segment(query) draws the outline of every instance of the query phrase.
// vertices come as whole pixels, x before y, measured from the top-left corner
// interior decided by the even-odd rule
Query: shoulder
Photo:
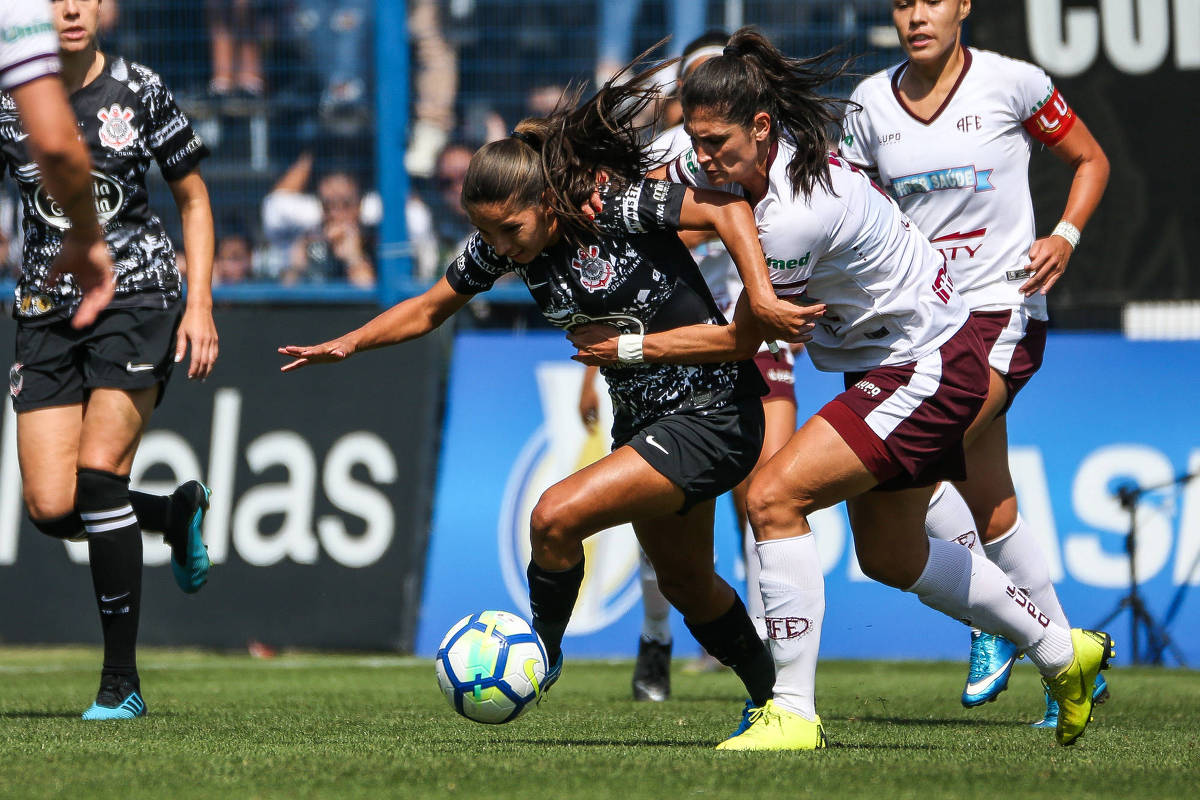
[[[665,163],[680,155],[691,147],[691,142],[682,125],[678,125],[665,131],[655,138],[649,148],[649,152],[656,163]]]
[[[136,94],[142,103],[149,106],[156,106],[161,104],[163,97],[169,94],[168,88],[160,75],[145,65],[116,56],[112,58],[109,72],[112,78],[126,85],[129,90]]]
[[[977,71],[990,79],[1001,78],[1012,80],[1049,80],[1047,73],[1041,68],[1029,62],[992,51],[970,47],[968,51],[972,57],[972,72]]]
[[[906,62],[901,62],[886,69],[875,73],[862,80],[855,88],[849,98],[853,101],[868,108],[874,101],[891,96],[891,86],[895,74]]]

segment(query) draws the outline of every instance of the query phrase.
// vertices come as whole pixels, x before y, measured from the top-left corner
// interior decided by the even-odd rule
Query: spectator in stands
[[[599,0],[597,4],[599,14],[598,37],[599,51],[595,78],[597,85],[604,83],[632,58],[632,40],[636,28],[635,24],[643,0]],[[667,47],[670,56],[678,56],[686,44],[699,36],[706,28],[707,0],[666,0],[668,27],[672,39]]]
[[[456,142],[448,145],[439,155],[436,168],[436,193],[432,199],[434,222],[441,262],[446,262],[451,256],[460,252],[466,240],[474,230],[460,201],[463,183],[471,158],[477,148],[460,142]]]
[[[372,286],[375,280],[374,257],[376,236],[374,230],[380,216],[377,195],[365,202],[357,178],[344,171],[329,172],[319,179],[315,196],[305,192],[314,168],[313,156],[306,152],[283,175],[263,202],[263,229],[272,245],[268,268],[285,283],[347,281],[358,286]]]
[[[438,153],[445,145],[455,125],[454,104],[458,83],[457,53],[442,33],[439,5],[435,0],[415,0],[410,4],[409,35],[414,49],[415,91],[414,123],[405,161],[406,170],[415,177],[428,178],[434,173]]]
[[[234,233],[223,236],[217,243],[213,269],[213,285],[229,285],[242,283],[251,279],[253,274],[253,247],[249,237],[242,233]]]
[[[258,20],[254,0],[207,0],[208,19],[212,66],[212,76],[208,86],[210,94],[216,97],[225,97],[236,91],[253,98],[261,97],[265,90],[258,34]]]
[[[369,33],[372,29],[373,0],[297,0],[293,22],[297,35],[308,44],[308,57],[320,83],[320,113],[325,120],[346,122],[365,119],[369,98],[368,83],[372,50]]]

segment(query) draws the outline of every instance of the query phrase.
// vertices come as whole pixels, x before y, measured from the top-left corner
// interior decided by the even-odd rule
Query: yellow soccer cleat
[[[1074,656],[1070,665],[1055,677],[1046,679],[1046,686],[1050,694],[1059,706],[1059,715],[1056,729],[1056,738],[1060,745],[1067,746],[1073,744],[1083,733],[1091,719],[1093,704],[1093,686],[1100,671],[1109,667],[1109,661],[1114,655],[1113,641],[1107,633],[1075,628],[1071,630]]]
[[[744,732],[718,744],[716,750],[813,750],[826,747],[827,740],[819,717],[813,722],[800,715],[776,706],[772,700],[768,700],[763,706],[750,712],[749,717],[750,725]]]

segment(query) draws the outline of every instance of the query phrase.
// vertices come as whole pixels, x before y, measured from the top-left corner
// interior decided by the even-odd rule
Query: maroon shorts
[[[823,407],[817,414],[829,422],[879,482],[878,489],[897,490],[930,485],[941,480],[963,480],[966,476],[962,439],[964,434],[981,409],[986,398],[989,380],[987,351],[972,318],[936,351],[912,363],[876,367],[866,372],[845,374],[846,390]]]
[[[1023,308],[1009,310],[995,311],[972,311],[971,315],[988,351],[988,358],[991,368],[1004,376],[1007,389],[1007,402],[997,415],[1003,414],[1008,410],[1016,396],[1038,370],[1042,364],[1046,343],[1048,322],[1031,318]]]
[[[795,404],[796,400],[795,390],[794,357],[789,347],[781,342],[778,354],[765,349],[761,350],[755,355],[753,360],[769,389],[768,393],[761,398],[763,402],[779,399],[785,399]]]

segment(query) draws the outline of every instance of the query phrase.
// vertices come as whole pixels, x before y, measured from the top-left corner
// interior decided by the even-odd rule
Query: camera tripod
[[[1129,531],[1125,538],[1125,550],[1128,555],[1130,579],[1128,592],[1117,605],[1097,626],[1101,630],[1128,608],[1131,616],[1132,663],[1147,663],[1162,666],[1164,651],[1169,650],[1181,666],[1186,666],[1182,652],[1171,638],[1164,624],[1157,621],[1147,608],[1139,590],[1136,568],[1137,528],[1137,511],[1139,502],[1144,495],[1173,486],[1182,486],[1200,474],[1180,474],[1169,482],[1147,487],[1128,485],[1117,488],[1116,495],[1121,507],[1129,513],[1130,519]],[[1139,627],[1144,631],[1148,651],[1146,662],[1141,660]],[[1182,591],[1187,585],[1186,579],[1172,602],[1172,618],[1182,599]]]

